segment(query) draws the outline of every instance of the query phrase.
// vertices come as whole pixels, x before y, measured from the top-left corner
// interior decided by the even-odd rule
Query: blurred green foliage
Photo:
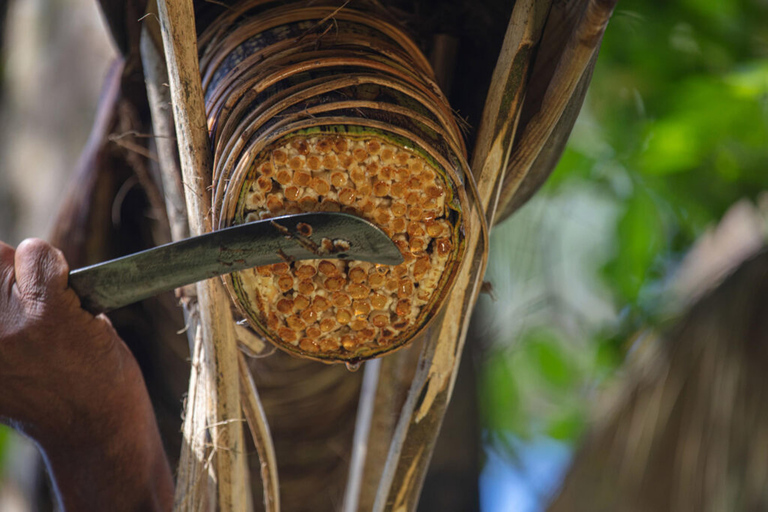
[[[591,160],[587,173],[575,174],[565,165],[558,167],[554,188],[570,179],[592,179],[606,184],[605,191],[623,204],[623,213],[617,227],[616,252],[605,268],[605,277],[620,302],[643,308],[644,288],[665,277],[681,252],[686,250],[705,227],[718,221],[727,208],[743,197],[754,199],[759,192],[768,189],[768,38],[768,4],[755,0],[691,0],[643,2],[631,0],[620,2],[604,41],[591,92],[588,108],[598,124],[604,141],[612,149],[613,171],[620,170],[629,187],[614,188],[615,177],[595,175],[594,169],[605,166],[604,155],[591,158],[575,146],[568,149]]]
[[[0,424],[0,474],[2,474],[2,468],[3,468],[10,441],[11,436],[13,435],[9,427]]]
[[[483,300],[484,314],[491,319],[488,335],[493,341],[484,360],[480,389],[483,418],[491,442],[510,450],[506,437],[525,438],[540,434],[574,443],[583,432],[596,386],[617,372],[636,329],[653,323],[666,286],[682,256],[707,227],[714,225],[728,208],[743,197],[753,200],[768,187],[768,2],[757,0],[621,0],[608,27],[587,100],[563,158],[544,189],[530,204],[494,232],[488,280],[493,283],[500,301]],[[557,239],[579,224],[592,238],[568,243]],[[568,263],[585,243],[596,249],[576,264]],[[538,304],[533,313],[513,314],[530,301]],[[590,308],[607,308],[612,314],[592,314]]]

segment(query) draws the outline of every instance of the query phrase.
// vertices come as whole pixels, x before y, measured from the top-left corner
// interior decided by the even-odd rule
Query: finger
[[[4,297],[9,295],[14,279],[14,264],[15,250],[10,246],[0,241],[0,290]]]
[[[22,298],[35,301],[41,301],[48,297],[64,291],[67,287],[69,269],[66,260],[61,252],[43,240],[37,239],[26,239],[17,247],[15,255],[15,276],[16,286]]]

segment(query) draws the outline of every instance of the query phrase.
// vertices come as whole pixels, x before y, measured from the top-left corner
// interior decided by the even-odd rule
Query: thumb
[[[17,247],[15,255],[15,277],[17,289],[23,301],[43,302],[51,297],[66,290],[68,281],[68,265],[63,255],[60,251],[41,239],[26,239]]]

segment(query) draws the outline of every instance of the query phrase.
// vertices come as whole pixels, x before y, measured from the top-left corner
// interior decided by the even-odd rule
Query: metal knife
[[[373,224],[357,216],[334,212],[319,212],[288,215],[248,223],[212,232],[72,271],[69,275],[69,285],[80,297],[83,308],[95,314],[109,311],[182,286],[213,277],[253,267],[289,261],[312,259],[349,259],[396,266],[404,261],[399,249],[386,234]]]

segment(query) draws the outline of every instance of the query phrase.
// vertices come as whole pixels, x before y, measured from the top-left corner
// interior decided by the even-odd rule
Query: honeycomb
[[[258,156],[242,187],[235,222],[246,222],[285,214],[320,211],[342,211],[360,216],[379,226],[397,245],[404,259],[402,265],[390,266],[362,262],[326,259],[279,263],[233,274],[233,288],[247,314],[270,339],[285,349],[308,357],[348,361],[367,358],[404,344],[426,325],[439,305],[440,292],[446,290],[457,262],[460,216],[456,191],[437,166],[415,151],[390,143],[381,137],[319,136],[293,136],[280,141]]]

